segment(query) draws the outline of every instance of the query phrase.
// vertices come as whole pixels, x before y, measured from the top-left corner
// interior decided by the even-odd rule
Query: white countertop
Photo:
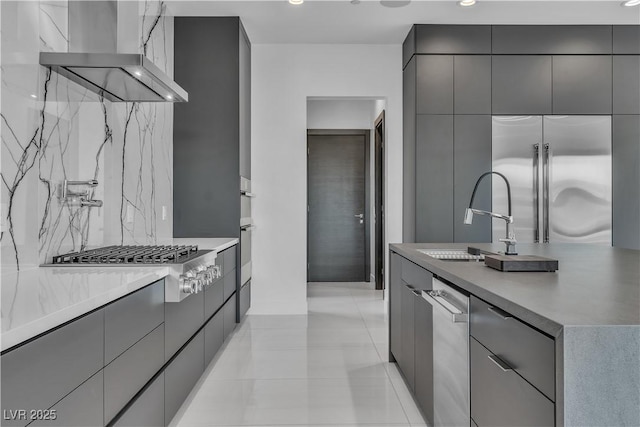
[[[140,267],[40,267],[34,266],[25,268],[18,272],[2,272],[0,285],[1,291],[1,325],[0,346],[2,351],[82,315],[165,277],[169,271],[168,267],[158,266]],[[199,249],[210,249],[219,252],[238,243],[238,238],[180,238],[164,240],[158,243],[176,245],[193,244],[198,245]]]

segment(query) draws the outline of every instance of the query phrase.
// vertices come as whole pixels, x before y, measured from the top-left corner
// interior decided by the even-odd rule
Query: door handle
[[[513,368],[491,353],[488,357],[490,360],[504,372],[514,371],[513,370]]]
[[[550,191],[549,187],[550,175],[550,158],[551,156],[549,144],[544,144],[543,171],[543,204],[544,202],[543,211],[543,243],[549,243],[550,235],[550,230],[549,232],[550,225],[549,221]]]
[[[360,219],[364,219],[364,214],[360,213],[362,214],[357,214],[353,216]]]
[[[533,165],[534,165],[533,172],[534,176],[533,176],[534,216],[534,243],[539,243],[540,230],[539,229],[539,174],[540,170],[539,159],[539,144],[534,144]]]

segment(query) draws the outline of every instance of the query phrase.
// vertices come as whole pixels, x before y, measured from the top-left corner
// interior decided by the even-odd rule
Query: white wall
[[[402,78],[400,45],[283,45],[253,44],[252,50],[252,188],[258,196],[252,206],[252,215],[257,226],[253,233],[252,314],[303,314],[307,313],[306,292],[306,173],[306,160],[307,98],[322,97],[366,97],[386,100],[387,149],[386,154],[387,179],[386,184],[387,215],[386,232],[389,242],[401,242],[402,164]]]
[[[375,100],[351,99],[310,99],[307,103],[307,129],[372,129],[373,125],[371,118],[372,111],[375,107]]]

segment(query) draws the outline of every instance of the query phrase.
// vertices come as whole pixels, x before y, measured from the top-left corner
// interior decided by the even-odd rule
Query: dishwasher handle
[[[468,323],[468,315],[458,308],[446,298],[447,294],[440,290],[432,290],[430,291],[422,291],[422,297],[433,307],[444,311],[451,316],[452,323]]]

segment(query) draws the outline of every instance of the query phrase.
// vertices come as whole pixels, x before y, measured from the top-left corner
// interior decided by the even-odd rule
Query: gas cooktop
[[[208,250],[198,250],[197,245],[171,246],[155,246],[151,245],[133,246],[119,246],[115,245],[111,246],[54,256],[51,264],[46,266],[133,266],[155,266],[169,264],[182,264],[209,252]]]

